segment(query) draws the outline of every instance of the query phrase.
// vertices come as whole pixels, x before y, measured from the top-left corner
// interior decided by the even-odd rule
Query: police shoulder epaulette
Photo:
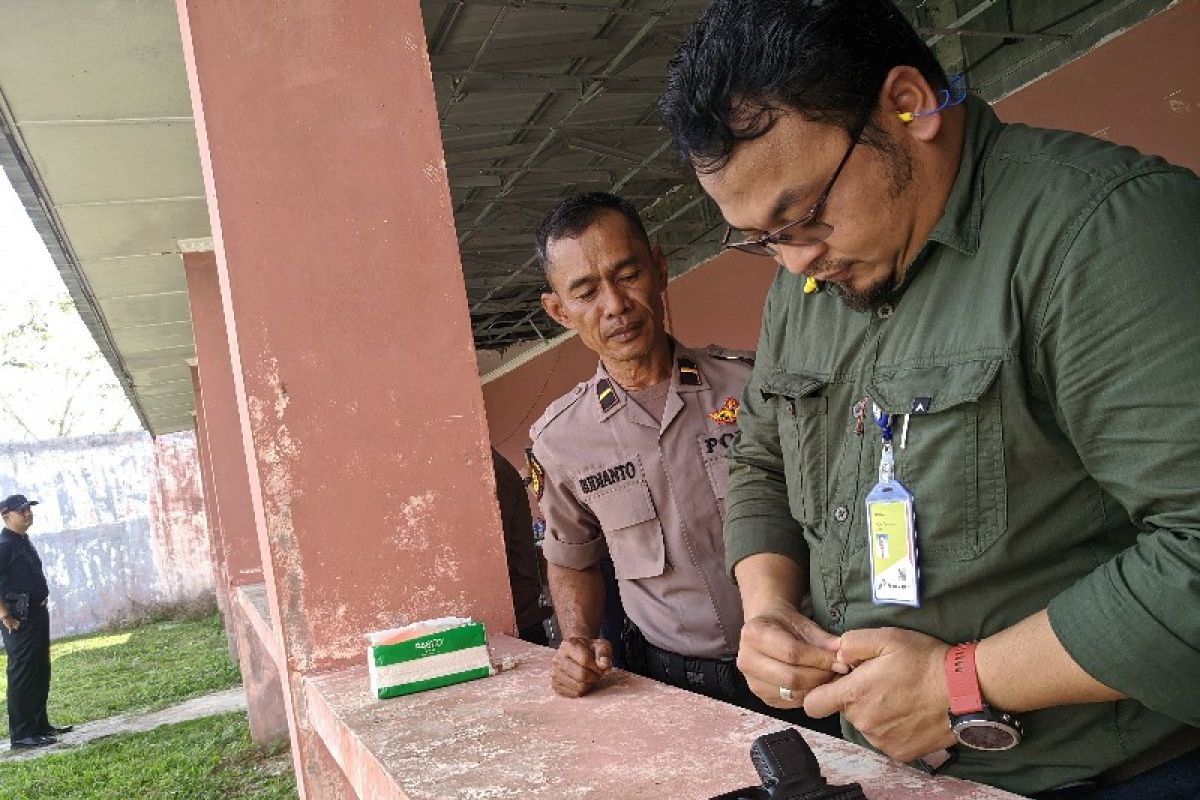
[[[578,401],[586,392],[588,383],[584,382],[577,385],[569,392],[560,397],[549,405],[537,421],[530,428],[530,439],[537,439],[550,423]]]
[[[685,356],[680,356],[677,360],[677,365],[679,374],[678,378],[680,386],[699,386],[703,384],[703,379],[697,364],[692,359]]]
[[[723,360],[736,360],[745,362],[752,366],[755,364],[755,351],[745,350],[728,349],[715,344],[710,344],[706,349],[706,353],[711,357]]]
[[[613,388],[611,380],[606,378],[598,381],[595,389],[597,398],[602,412],[607,412],[619,403],[619,399]]]

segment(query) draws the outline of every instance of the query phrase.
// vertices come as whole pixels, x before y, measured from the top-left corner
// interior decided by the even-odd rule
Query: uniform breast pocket
[[[827,398],[818,394],[829,382],[824,378],[803,373],[775,372],[768,376],[761,389],[763,397],[774,405],[788,491],[789,506],[793,517],[807,527],[817,529],[823,528],[827,498],[828,463],[827,452]]]
[[[727,457],[734,440],[739,432],[737,428],[732,427],[718,432],[707,432],[699,435],[697,439],[701,460],[704,466],[722,521],[725,517],[725,500],[729,469]]]
[[[869,394],[886,411],[897,416],[892,425],[896,441],[896,477],[914,496],[917,521],[919,557],[927,561],[959,561],[977,558],[1005,533],[1007,522],[1005,472],[1000,394],[997,379],[1002,361],[989,359],[934,366],[877,369]],[[904,414],[910,414],[908,433],[903,450],[899,446]]]
[[[665,567],[665,548],[662,528],[647,485],[639,479],[620,483],[612,489],[604,490],[589,498],[587,502],[599,521],[604,533],[613,562],[616,577],[622,579],[639,579],[662,575]]]

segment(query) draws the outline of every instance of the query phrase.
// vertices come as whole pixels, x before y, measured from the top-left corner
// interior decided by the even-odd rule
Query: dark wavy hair
[[[547,249],[550,242],[558,239],[579,237],[604,212],[613,211],[622,215],[627,221],[635,235],[644,241],[649,249],[650,243],[644,225],[636,208],[627,200],[614,194],[603,192],[589,192],[572,196],[561,201],[552,209],[539,226],[536,233],[536,254],[544,275],[548,278],[549,263]]]
[[[781,110],[793,110],[807,119],[836,125],[849,131],[872,107],[890,69],[903,65],[916,68],[935,91],[948,88],[947,76],[931,51],[899,10],[889,0],[714,0],[691,29],[669,64],[667,89],[658,106],[681,160],[704,173],[723,168],[738,141],[754,139],[769,131]],[[881,130],[868,123],[862,142],[874,146],[881,145]]]

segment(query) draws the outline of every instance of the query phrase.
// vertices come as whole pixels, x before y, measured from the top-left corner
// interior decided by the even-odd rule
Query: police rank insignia
[[[732,425],[736,423],[740,406],[739,400],[729,396],[722,407],[706,414],[711,420],[720,425]]]
[[[533,448],[525,448],[529,477],[529,486],[539,501],[541,501],[545,486],[545,472],[543,467],[537,459],[533,452]]]
[[[679,384],[686,386],[697,386],[702,385],[702,379],[701,374],[695,362],[689,358],[683,357],[678,358]]]

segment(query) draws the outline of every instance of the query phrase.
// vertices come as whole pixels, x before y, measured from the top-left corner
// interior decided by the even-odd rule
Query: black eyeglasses
[[[724,249],[734,249],[754,255],[773,257],[778,255],[778,244],[801,245],[823,242],[832,232],[833,228],[818,218],[833,187],[859,141],[874,109],[874,97],[855,126],[850,137],[850,143],[841,160],[812,207],[804,216],[773,231],[744,241],[730,242],[735,230],[731,227],[727,227],[722,243]]]

